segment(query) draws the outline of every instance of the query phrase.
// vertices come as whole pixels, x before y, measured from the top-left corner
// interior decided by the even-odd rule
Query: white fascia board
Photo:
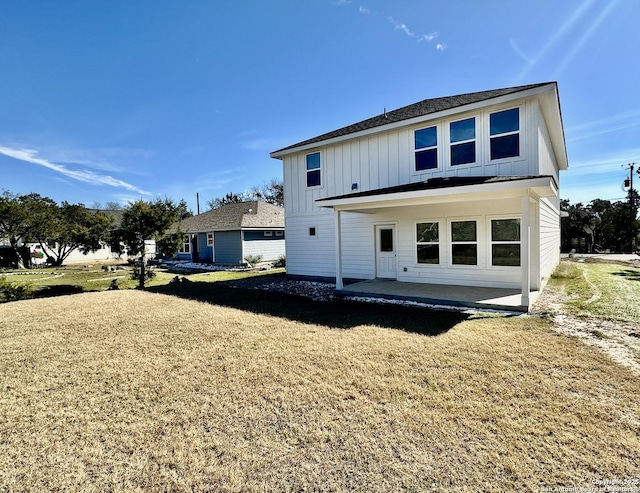
[[[555,83],[550,83],[539,87],[519,92],[513,93],[482,101],[416,117],[360,131],[347,134],[329,139],[308,144],[290,149],[283,150],[270,153],[270,157],[281,159],[288,155],[311,150],[349,140],[356,139],[401,128],[410,126],[433,120],[445,118],[453,115],[473,111],[484,108],[534,96],[550,91],[556,87]]]
[[[513,197],[521,196],[528,190],[538,197],[555,197],[559,193],[551,177],[540,177],[525,180],[462,186],[464,187],[443,188],[357,197],[347,197],[330,200],[315,201],[318,207],[333,208],[337,210],[355,210],[392,207],[452,202],[465,202],[485,199]]]
[[[568,160],[566,148],[565,137],[558,91],[556,86],[554,90],[549,92],[540,98],[541,104],[541,110],[549,131],[552,147],[560,170],[568,170]]]

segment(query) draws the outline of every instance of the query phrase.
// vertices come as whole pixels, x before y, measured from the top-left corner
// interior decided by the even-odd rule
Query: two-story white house
[[[272,152],[271,157],[283,160],[287,265],[287,274],[335,279],[337,290],[344,289],[343,280],[392,279],[402,283],[424,283],[430,285],[518,289],[520,293],[520,309],[527,309],[560,260],[560,234],[559,172],[568,166],[557,84],[550,82],[425,100]]]

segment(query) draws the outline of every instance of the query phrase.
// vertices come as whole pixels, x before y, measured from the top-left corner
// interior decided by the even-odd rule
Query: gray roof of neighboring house
[[[397,109],[321,135],[278,150],[273,152],[272,155],[288,150],[346,135],[405,120],[430,114],[511,94],[555,83],[548,82],[507,88],[476,92],[459,95],[428,99]]]
[[[318,203],[325,201],[348,198],[354,198],[408,192],[460,187],[493,183],[512,182],[545,177],[553,179],[553,176],[539,175],[533,176],[478,176],[456,177],[444,177],[432,178],[425,181],[416,182],[395,186],[325,198],[317,200]]]
[[[284,229],[284,209],[280,207],[261,201],[248,201],[246,202],[227,204],[220,207],[185,219],[173,225],[171,229],[175,231],[179,225],[180,231],[192,233],[219,230],[262,229]]]

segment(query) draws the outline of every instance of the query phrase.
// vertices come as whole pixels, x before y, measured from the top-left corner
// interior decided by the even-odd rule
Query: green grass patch
[[[565,305],[567,310],[574,315],[640,323],[640,269],[632,264],[624,263],[609,263],[593,261],[582,262],[568,261],[563,261],[558,267],[550,280],[550,285],[565,291],[570,298]]]

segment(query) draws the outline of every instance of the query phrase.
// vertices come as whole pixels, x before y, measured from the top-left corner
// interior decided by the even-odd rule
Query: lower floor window
[[[474,219],[469,221],[451,221],[451,259],[453,265],[478,265],[477,224]]]
[[[426,222],[416,224],[417,246],[416,245],[417,258],[417,263],[422,264],[440,264],[439,229],[439,224],[436,222]]]
[[[182,247],[177,251],[180,253],[190,254],[190,239],[189,235],[184,235],[183,238]]]
[[[520,266],[520,250],[521,246],[520,242],[521,238],[520,233],[520,219],[493,219],[491,222],[491,253],[493,266]]]

